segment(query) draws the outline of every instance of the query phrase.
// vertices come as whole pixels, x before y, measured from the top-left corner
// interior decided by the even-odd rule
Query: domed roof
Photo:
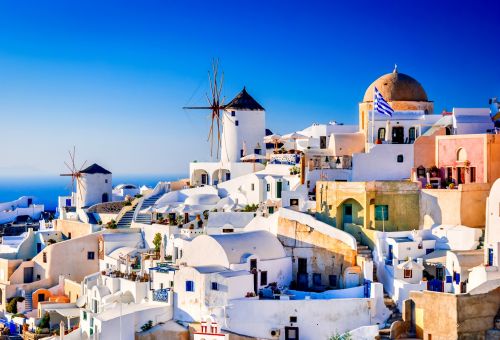
[[[376,86],[383,96],[386,101],[428,101],[427,95],[424,89],[420,83],[412,77],[397,71],[396,67],[393,72],[383,75],[373,82],[367,89],[364,96],[363,102],[373,102],[373,97],[374,87]]]

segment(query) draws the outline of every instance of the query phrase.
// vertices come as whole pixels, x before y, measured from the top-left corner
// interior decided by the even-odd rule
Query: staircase
[[[164,194],[160,193],[149,197],[144,199],[144,200],[140,209],[143,210],[148,208],[154,205],[159,198]],[[143,214],[139,213],[136,218],[134,222],[145,224],[151,224],[152,220],[152,216],[151,213],[147,213]]]
[[[117,224],[117,228],[130,228],[133,218],[135,210],[137,206],[131,210],[126,212],[118,222]]]
[[[25,309],[29,311],[31,311],[33,309],[32,294],[30,293],[26,293],[25,299],[24,301],[25,305]]]

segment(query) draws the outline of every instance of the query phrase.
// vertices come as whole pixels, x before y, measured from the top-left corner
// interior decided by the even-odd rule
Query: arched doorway
[[[337,226],[344,230],[347,224],[353,224],[363,226],[364,224],[364,209],[362,205],[355,199],[350,198],[343,201],[337,208]]]
[[[213,174],[212,179],[213,185],[217,185],[219,183],[226,182],[224,181],[230,180],[231,176],[230,171],[226,169],[217,169]]]
[[[102,203],[104,203],[109,202],[109,198],[108,193],[103,193],[102,196]]]
[[[202,169],[198,169],[193,171],[192,177],[191,181],[194,186],[208,185],[209,183],[209,177],[208,172]]]

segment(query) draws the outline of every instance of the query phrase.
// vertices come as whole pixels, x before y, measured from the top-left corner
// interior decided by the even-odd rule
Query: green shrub
[[[50,326],[50,316],[48,312],[46,312],[42,318],[40,320],[38,326],[41,329],[49,328]]]
[[[22,302],[24,301],[24,297],[18,296],[19,297],[14,297],[9,300],[6,307],[6,311],[9,313],[17,314],[17,302]]]
[[[254,204],[249,204],[244,207],[243,212],[253,212],[257,211],[258,207],[258,205]]]
[[[149,321],[142,326],[141,325],[141,330],[144,331],[146,331],[152,328],[153,327],[152,322],[150,319]]]

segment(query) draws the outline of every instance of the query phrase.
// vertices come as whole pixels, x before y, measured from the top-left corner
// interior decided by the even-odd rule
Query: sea
[[[34,202],[37,204],[45,204],[45,211],[56,211],[58,196],[63,196],[71,194],[71,181],[69,177],[52,176],[36,177],[12,177],[0,176],[0,203],[11,201],[23,196],[34,196]],[[189,176],[182,175],[113,175],[113,187],[119,184],[125,183],[140,186],[145,185],[149,187],[154,187],[160,181],[174,181]]]

